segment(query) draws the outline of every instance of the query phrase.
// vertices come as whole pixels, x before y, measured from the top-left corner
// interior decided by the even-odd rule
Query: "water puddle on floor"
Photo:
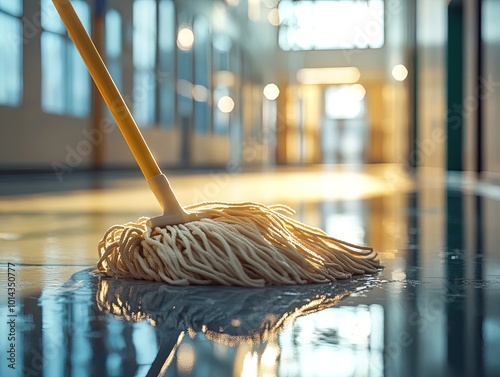
[[[258,375],[268,370],[272,376],[298,362],[294,356],[295,348],[326,347],[353,344],[368,351],[373,328],[372,317],[381,322],[383,318],[381,305],[341,306],[346,297],[360,295],[383,283],[376,277],[368,276],[330,284],[261,288],[221,287],[175,287],[160,283],[107,278],[93,273],[91,268],[74,273],[65,283],[58,286],[51,285],[38,292],[21,297],[17,307],[17,321],[18,337],[16,352],[20,375],[67,376],[78,370],[78,375],[93,376],[133,376],[166,374],[171,375],[184,375],[208,368],[213,371],[208,375],[228,376],[237,375]]]

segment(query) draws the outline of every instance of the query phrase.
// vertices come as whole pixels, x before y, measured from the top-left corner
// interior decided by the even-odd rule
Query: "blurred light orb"
[[[235,104],[232,98],[228,96],[224,96],[220,98],[218,102],[218,107],[221,112],[226,113],[231,113],[234,108]]]
[[[281,22],[280,20],[280,16],[278,8],[274,8],[270,10],[267,17],[271,25],[275,26],[279,26]]]
[[[194,41],[194,36],[193,32],[191,28],[186,26],[181,26],[178,31],[177,44],[178,48],[182,50],[187,51],[191,49],[193,45]]]
[[[404,65],[401,64],[395,65],[392,70],[392,74],[395,80],[396,79],[398,81],[403,81],[407,78],[408,74],[408,70],[407,69]]]
[[[272,83],[265,85],[263,92],[264,95],[267,99],[272,101],[277,99],[280,93],[280,91],[277,85],[273,83]]]
[[[192,90],[192,95],[195,101],[202,102],[206,102],[208,99],[208,89],[202,85],[195,85]]]
[[[233,6],[234,7],[238,5],[239,4],[239,0],[226,0],[226,2],[229,6]]]

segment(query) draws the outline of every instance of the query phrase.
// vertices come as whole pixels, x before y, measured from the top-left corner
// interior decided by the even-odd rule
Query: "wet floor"
[[[255,289],[232,287],[171,287],[165,284],[107,279],[92,273],[97,257],[96,244],[109,226],[156,214],[159,209],[139,176],[122,174],[104,177],[75,174],[62,183],[49,176],[0,176],[0,264],[0,321],[0,376],[264,376],[500,376],[500,226],[500,187],[428,174],[413,182],[394,166],[375,166],[363,169],[311,169],[245,173],[175,174],[171,181],[182,203],[204,200],[283,202],[296,209],[299,220],[325,229],[329,234],[349,241],[370,244],[378,249],[385,268],[376,275],[325,285]],[[15,283],[15,290],[8,291],[9,283]]]

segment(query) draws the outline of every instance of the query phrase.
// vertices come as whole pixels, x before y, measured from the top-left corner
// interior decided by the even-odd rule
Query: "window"
[[[122,18],[120,13],[114,9],[110,9],[106,11],[105,18],[105,44],[106,66],[115,84],[120,92],[123,92],[122,61],[121,63],[123,49],[122,40]],[[105,112],[107,117],[111,119],[113,118],[112,113],[106,105]]]
[[[364,100],[366,92],[365,88],[359,84],[355,84],[353,85],[345,85],[331,86],[325,90],[325,115],[330,119],[351,119],[358,118],[364,115]]]
[[[150,127],[156,125],[160,125],[164,127],[172,127],[175,123],[175,50],[176,27],[175,22],[175,8],[173,0],[135,0],[133,7],[133,63],[134,67],[133,102],[133,112],[139,126],[144,127]]]
[[[50,0],[41,0],[41,24],[42,28],[41,41],[42,81],[42,109],[48,113],[63,114],[79,117],[87,117],[90,110],[90,98],[91,92],[90,77],[83,61],[73,43],[70,39],[59,16]],[[84,1],[74,0],[73,5],[86,30],[90,31],[90,12],[88,4]]]
[[[106,24],[105,43],[106,49],[107,67],[116,85],[121,92],[122,90],[122,67],[121,63],[122,51],[122,19],[120,13],[113,9],[106,12],[106,19],[105,26]]]
[[[200,17],[195,20],[194,27],[194,33],[195,37],[194,41],[195,59],[195,86],[193,90],[193,96],[195,100],[194,110],[195,114],[196,129],[199,133],[204,134],[208,133],[209,129],[209,117],[208,96],[210,85],[209,81],[211,68],[210,53],[210,39],[208,22],[203,18]]]
[[[173,2],[169,0],[167,1],[161,1],[159,4],[159,67],[160,78],[159,83],[159,105],[160,125],[168,127],[172,127],[175,122],[175,100],[174,96],[175,90],[174,63],[175,49],[175,8]]]
[[[281,23],[279,31],[279,45],[284,50],[315,50],[369,48],[381,48],[384,43],[384,0],[328,0],[318,1],[304,0],[300,1],[288,0],[282,0],[279,4],[279,12]]]
[[[233,109],[231,106],[226,106],[232,102],[234,107],[234,101],[231,97],[231,93],[230,89],[234,86],[235,82],[234,74],[230,70],[230,59],[232,47],[232,42],[229,36],[224,34],[217,34],[213,40],[213,54],[214,84],[214,92],[213,121],[214,133],[220,135],[226,135],[229,131],[230,114]],[[224,99],[221,104],[221,99]]]
[[[22,16],[22,0],[0,0],[0,35],[3,35],[0,39],[0,105],[17,106],[21,105],[22,95],[22,51],[23,41],[21,16]]]
[[[191,25],[187,23],[180,23],[177,33],[177,72],[178,76],[177,89],[178,94],[177,99],[178,113],[184,120],[189,118],[192,114],[193,106],[193,53],[192,49],[194,41],[194,36]]]
[[[143,127],[154,125],[156,120],[156,69],[157,47],[157,4],[156,0],[135,0],[133,7],[133,53],[134,75],[133,106],[134,117],[139,125]]]

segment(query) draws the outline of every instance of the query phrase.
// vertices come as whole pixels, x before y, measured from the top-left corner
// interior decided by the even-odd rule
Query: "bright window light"
[[[384,43],[384,0],[368,0],[364,1],[354,0],[330,0],[318,1],[304,0],[300,1],[282,0],[279,4],[279,16],[281,23],[279,33],[279,45],[284,50],[316,50],[370,48],[381,48]]]
[[[328,118],[333,119],[353,119],[358,117],[361,115],[364,108],[363,100],[365,96],[365,90],[363,86],[359,84],[354,85],[347,85],[333,86],[327,89],[325,93],[325,112]]]

